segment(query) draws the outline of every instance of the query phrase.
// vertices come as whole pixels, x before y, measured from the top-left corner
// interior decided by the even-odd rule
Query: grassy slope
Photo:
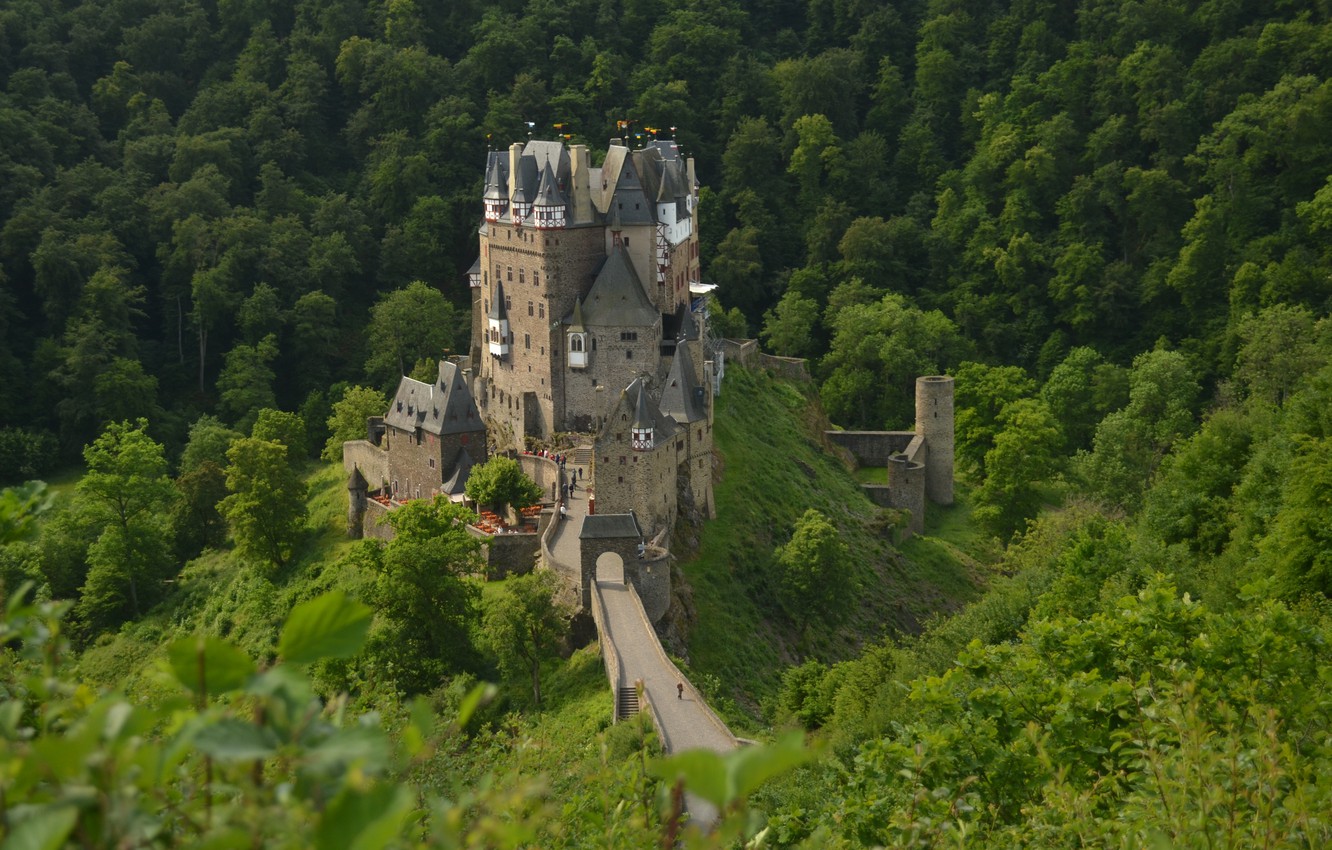
[[[716,489],[717,519],[704,526],[698,555],[682,564],[698,614],[688,639],[692,669],[706,688],[754,709],[778,688],[782,668],[811,656],[829,662],[853,657],[865,643],[885,636],[913,633],[932,615],[953,610],[976,595],[982,575],[979,564],[994,557],[983,539],[971,533],[965,491],[951,509],[931,508],[926,533],[897,549],[890,543],[889,515],[868,501],[855,478],[825,444],[821,435],[826,426],[810,387],[802,387],[764,373],[731,368],[716,403],[715,439],[722,470]],[[795,520],[810,506],[831,516],[855,554],[859,593],[843,624],[831,629],[813,629],[808,647],[798,645],[789,620],[776,601],[775,547],[788,541]],[[743,728],[750,723],[723,699],[720,706]]]

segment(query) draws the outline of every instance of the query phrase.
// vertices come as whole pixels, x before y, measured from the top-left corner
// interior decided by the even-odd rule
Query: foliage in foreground
[[[690,846],[711,847],[758,834],[763,823],[745,803],[763,781],[810,759],[797,737],[723,757],[628,760],[611,775],[588,777],[584,791],[561,811],[538,776],[516,788],[496,789],[486,780],[458,798],[401,779],[442,745],[461,736],[471,716],[494,688],[477,687],[461,701],[456,718],[443,722],[422,699],[390,718],[349,713],[345,696],[326,701],[316,694],[305,671],[312,662],[354,656],[366,641],[371,610],[335,591],[295,607],[281,634],[278,664],[261,670],[247,654],[221,639],[199,635],[171,643],[159,674],[172,693],[156,703],[131,703],[117,693],[96,694],[68,677],[61,621],[67,605],[30,602],[27,588],[9,597],[0,626],[0,645],[6,646],[0,684],[0,837],[6,847],[237,847],[244,846],[325,848],[587,846],[589,840],[612,847],[641,847],[682,836]],[[715,836],[682,829],[681,799],[686,786],[718,805],[725,816]],[[615,794],[639,788],[641,806]]]

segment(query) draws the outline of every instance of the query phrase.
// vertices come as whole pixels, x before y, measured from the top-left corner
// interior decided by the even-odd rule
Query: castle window
[[[626,456],[620,456],[619,458],[619,462],[622,466],[626,464]]]
[[[618,483],[623,485],[624,481],[623,476],[618,476]]]
[[[495,267],[496,275],[496,280],[498,283],[501,279],[501,264],[496,263]]]
[[[610,459],[609,456],[603,456],[603,463],[604,463],[608,464]]]
[[[518,274],[518,280],[520,284],[525,283],[525,269],[519,267]]]
[[[636,454],[632,459],[635,464],[637,463],[638,457]]]
[[[625,355],[626,353],[626,359],[632,359],[632,355],[633,353],[631,349],[630,350],[626,350]]]
[[[544,302],[538,303],[538,318],[545,319],[546,310]]]
[[[629,237],[624,237],[622,241],[625,247],[629,247],[630,241]]]
[[[432,458],[428,458],[428,466],[432,469],[436,468],[436,463],[435,458],[431,457]]]
[[[507,276],[507,280],[512,281],[513,279],[513,271],[512,266],[506,266]]]
[[[530,350],[531,345],[530,344],[530,334],[525,334],[525,349]],[[530,372],[530,366],[529,369]]]
[[[637,341],[637,332],[633,331],[620,332],[620,337],[621,341]]]
[[[506,294],[505,299],[505,307],[506,311],[512,310],[511,301],[511,297]]]
[[[533,317],[534,313],[534,302],[529,300],[528,305],[528,315]]]

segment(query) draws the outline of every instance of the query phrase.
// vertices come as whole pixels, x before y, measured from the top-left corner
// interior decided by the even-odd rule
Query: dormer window
[[[569,364],[571,368],[586,368],[587,364],[586,336],[585,333],[570,333],[568,348]]]

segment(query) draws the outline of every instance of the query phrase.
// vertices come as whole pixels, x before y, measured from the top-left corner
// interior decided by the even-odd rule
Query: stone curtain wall
[[[786,379],[799,382],[807,382],[811,380],[806,359],[802,358],[781,357],[764,353],[760,351],[757,356],[757,366]]]
[[[500,580],[513,575],[524,575],[531,572],[536,565],[540,544],[540,535],[536,533],[487,534],[469,525],[466,530],[472,537],[480,540],[483,544],[482,553],[486,566],[486,580],[491,581]]]
[[[388,468],[387,453],[367,440],[357,440],[343,442],[343,462],[344,470],[349,476],[353,467],[359,468],[371,491],[378,489],[388,476]]]
[[[825,431],[825,436],[830,442],[847,450],[853,455],[859,465],[863,467],[882,467],[886,465],[893,454],[906,451],[908,446],[916,436],[914,432],[900,431]]]

